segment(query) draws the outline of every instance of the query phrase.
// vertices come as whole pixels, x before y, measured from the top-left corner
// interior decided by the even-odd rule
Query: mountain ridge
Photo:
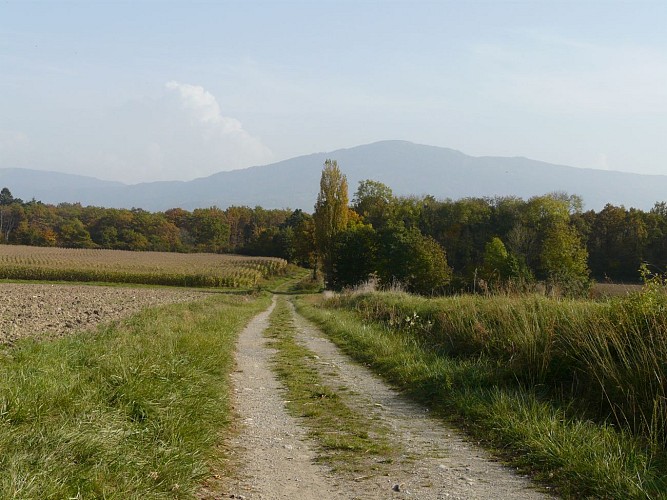
[[[217,173],[188,181],[160,181],[131,184],[102,180],[87,176],[16,168],[0,169],[0,184],[9,188],[14,196],[26,200],[35,199],[54,204],[65,202],[119,208],[140,208],[157,212],[179,207],[190,210],[214,205],[223,208],[233,205],[261,206],[265,208],[300,208],[311,213],[318,192],[321,169],[325,159],[335,159],[347,177],[351,196],[360,180],[370,179],[385,183],[398,195],[431,195],[439,199],[449,198],[511,196],[524,198],[556,191],[561,191],[582,196],[586,207],[600,210],[606,203],[649,210],[655,202],[667,199],[667,176],[638,174],[559,165],[523,157],[470,156],[453,149],[411,143],[407,141],[392,140],[295,157],[270,164]]]

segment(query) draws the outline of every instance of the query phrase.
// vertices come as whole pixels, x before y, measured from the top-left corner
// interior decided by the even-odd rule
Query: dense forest
[[[231,207],[225,210],[215,207],[196,209],[191,212],[177,208],[163,212],[153,213],[137,208],[129,209],[116,209],[65,203],[55,206],[42,203],[34,200],[27,202],[14,198],[8,188],[0,190],[0,239],[3,243],[78,248],[102,248],[141,251],[205,252],[220,253],[234,252],[255,254],[280,252],[275,248],[261,248],[268,241],[272,241],[278,233],[297,216],[290,210],[265,210],[260,207]]]
[[[429,196],[397,197],[381,182],[362,180],[349,203],[345,179],[333,162],[327,162],[323,171],[323,182],[313,216],[300,210],[266,210],[260,207],[200,208],[191,212],[179,208],[153,213],[140,209],[116,209],[70,204],[49,205],[33,200],[27,202],[13,197],[8,187],[0,191],[0,241],[7,244],[177,252],[228,252],[282,257],[301,266],[321,268],[331,288],[353,285],[373,274],[386,285],[396,280],[414,291],[429,293],[442,290],[529,284],[538,280],[574,291],[584,288],[590,277],[599,281],[638,282],[640,265],[646,262],[653,271],[662,272],[667,262],[667,203],[657,203],[649,212],[607,204],[600,212],[582,210],[582,199],[559,192],[526,199],[510,197],[439,200]],[[337,215],[325,214],[334,199],[345,207]],[[338,217],[337,225],[322,233],[322,225],[331,224],[331,217]],[[321,217],[330,217],[326,224]]]
[[[437,200],[432,197],[395,197],[387,185],[370,180],[361,181],[354,195],[345,227],[338,230],[329,247],[333,249],[329,264],[323,263],[324,274],[333,288],[352,285],[369,272],[374,273],[385,287],[395,278],[411,291],[427,294],[446,290],[509,288],[528,288],[539,282],[560,293],[575,295],[585,293],[593,279],[601,281],[640,282],[642,267],[650,273],[662,273],[667,263],[667,206],[664,202],[655,204],[649,212],[608,205],[598,212],[582,210],[583,202],[579,197],[561,193],[552,193],[525,200],[513,197],[469,198],[458,200]],[[337,177],[337,164],[325,164],[319,196],[332,202],[341,196],[330,191],[325,178]],[[344,175],[337,185],[346,185]],[[320,249],[320,254],[326,259],[327,253]]]

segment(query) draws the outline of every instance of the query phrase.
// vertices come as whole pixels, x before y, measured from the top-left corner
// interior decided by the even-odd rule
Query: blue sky
[[[471,155],[521,156],[575,166],[667,175],[667,1],[395,1],[132,1],[0,1],[0,168],[19,167],[68,172],[127,182],[196,178],[216,172],[387,139],[400,139],[457,149]]]

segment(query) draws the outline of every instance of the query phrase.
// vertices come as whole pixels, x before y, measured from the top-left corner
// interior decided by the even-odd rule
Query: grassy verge
[[[288,409],[293,415],[302,417],[311,434],[322,447],[322,459],[337,469],[354,471],[358,471],[367,466],[366,459],[370,456],[382,456],[388,459],[395,451],[390,445],[386,435],[387,430],[379,424],[352,408],[342,392],[324,384],[315,365],[316,358],[312,352],[295,341],[295,328],[293,324],[292,314],[285,298],[280,298],[275,309],[270,318],[270,325],[265,334],[273,340],[273,345],[277,350],[274,363],[275,369],[286,388],[289,401],[287,405]]]
[[[593,420],[612,423],[648,440],[655,448],[667,448],[667,293],[661,277],[648,282],[643,291],[623,298],[605,301],[575,300],[556,300],[538,296],[458,296],[427,299],[402,293],[343,294],[330,298],[328,305],[356,311],[364,319],[377,322],[390,329],[404,332],[429,349],[454,358],[475,360],[481,356],[497,364],[494,376],[498,384],[538,386],[553,399],[566,400]]]
[[[575,498],[595,497],[610,498],[667,498],[666,469],[663,452],[650,448],[645,440],[609,425],[597,424],[578,416],[572,408],[546,396],[540,385],[513,383],[507,376],[507,364],[480,351],[473,356],[452,357],[417,334],[412,326],[416,320],[414,315],[400,315],[401,327],[371,320],[366,316],[342,307],[330,310],[321,309],[312,298],[298,301],[300,312],[319,324],[341,348],[353,357],[370,365],[387,380],[416,400],[431,407],[504,456],[513,464],[530,472],[539,479],[556,486],[563,496]]]
[[[149,309],[121,324],[51,342],[40,343],[25,341],[0,353],[0,498],[191,498],[208,469],[213,448],[228,420],[228,373],[231,367],[234,341],[238,332],[252,315],[268,305],[268,298],[227,297],[216,294],[206,301]]]

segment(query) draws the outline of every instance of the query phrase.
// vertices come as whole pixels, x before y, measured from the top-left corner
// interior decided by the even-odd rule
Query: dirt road
[[[317,463],[317,444],[309,439],[300,421],[286,413],[282,388],[270,368],[271,351],[262,335],[271,309],[256,317],[240,336],[237,354],[238,369],[233,375],[235,409],[242,423],[241,430],[228,445],[238,453],[239,476],[227,485],[218,498],[275,499],[310,500],[345,499],[534,499],[551,497],[537,491],[527,478],[519,476],[493,460],[486,452],[468,443],[454,431],[429,416],[423,408],[403,398],[365,368],[349,360],[315,327],[293,311],[299,341],[318,356],[321,375],[327,384],[349,386],[349,402],[362,413],[389,428],[400,452],[393,460],[378,460],[369,472],[360,477],[349,477],[343,473],[335,474],[325,466]]]

